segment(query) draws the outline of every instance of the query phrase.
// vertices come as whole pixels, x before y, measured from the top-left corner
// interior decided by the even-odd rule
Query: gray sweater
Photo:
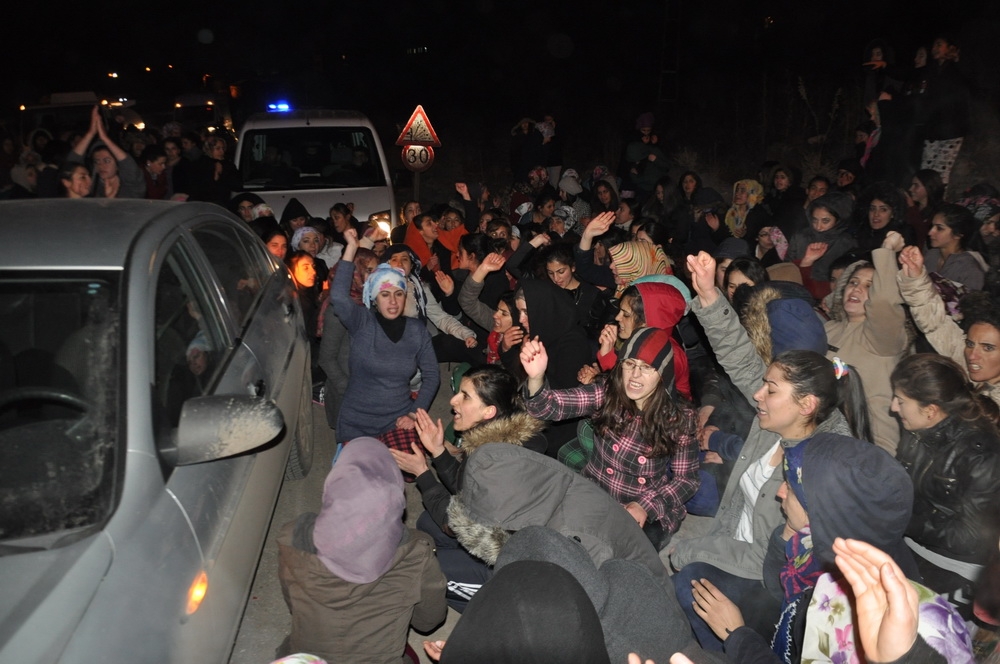
[[[331,301],[336,315],[348,330],[351,343],[349,361],[350,377],[336,427],[337,442],[344,442],[360,436],[376,436],[395,428],[396,419],[419,408],[428,409],[439,387],[439,369],[429,333],[421,320],[407,317],[403,337],[395,344],[386,336],[373,312],[351,300],[349,294],[355,268],[355,263],[341,260],[331,286]],[[410,380],[419,368],[422,378],[421,387],[415,400],[411,399]]]

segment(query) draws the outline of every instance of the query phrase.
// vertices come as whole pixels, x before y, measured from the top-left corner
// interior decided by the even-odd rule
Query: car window
[[[28,276],[11,273],[0,278],[0,542],[26,537],[62,537],[68,530],[88,527],[102,522],[112,510],[119,445],[118,361],[120,329],[117,296],[118,273],[71,274],[40,272]],[[49,540],[37,540],[33,544],[44,547]]]
[[[238,329],[242,330],[251,312],[255,299],[274,267],[261,260],[257,245],[251,245],[246,234],[240,233],[230,225],[223,223],[207,223],[194,228],[193,233],[195,239],[205,254],[213,270],[222,289],[222,295],[231,316]]]
[[[206,281],[198,275],[193,261],[182,243],[177,241],[169,251],[156,281],[155,323],[155,369],[154,410],[170,428],[177,426],[183,404],[187,399],[209,393],[229,346],[226,328],[208,296]]]

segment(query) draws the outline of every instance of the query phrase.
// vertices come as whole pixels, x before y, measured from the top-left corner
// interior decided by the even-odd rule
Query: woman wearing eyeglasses
[[[679,527],[685,514],[684,503],[693,496],[699,485],[695,413],[686,403],[672,396],[674,379],[673,349],[668,331],[654,328],[641,328],[633,334],[608,378],[582,387],[558,390],[550,389],[544,379],[548,358],[544,345],[536,339],[523,342],[520,359],[527,376],[526,410],[532,417],[553,421],[590,416],[594,434],[594,448],[582,473],[607,490],[633,517],[657,549],[662,549]]]

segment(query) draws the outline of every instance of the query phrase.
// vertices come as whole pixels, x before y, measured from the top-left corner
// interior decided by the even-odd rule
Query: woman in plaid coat
[[[555,421],[576,417],[591,417],[594,433],[594,450],[582,473],[607,490],[633,517],[658,550],[666,545],[686,514],[684,504],[698,489],[698,445],[695,437],[696,419],[692,409],[673,397],[673,350],[668,331],[652,328],[643,328],[635,332],[606,380],[580,387],[560,390],[550,389],[544,379],[548,358],[544,345],[538,340],[525,340],[521,354],[521,361],[527,375],[526,411],[533,417]]]

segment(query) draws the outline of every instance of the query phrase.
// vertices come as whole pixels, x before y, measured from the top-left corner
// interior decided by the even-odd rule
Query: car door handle
[[[259,397],[264,395],[266,392],[266,385],[263,379],[258,379],[256,382],[248,384],[248,392],[251,396],[255,396]]]

